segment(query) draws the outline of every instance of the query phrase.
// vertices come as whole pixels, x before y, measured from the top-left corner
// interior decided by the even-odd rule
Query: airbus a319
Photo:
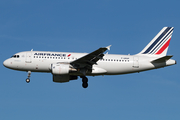
[[[87,89],[88,85],[88,80],[87,76],[110,75],[118,75],[131,73],[140,72],[148,70],[160,68],[176,64],[176,61],[171,59],[172,55],[167,55],[167,53],[174,27],[164,27],[150,42],[140,53],[133,55],[106,54],[103,53],[107,50],[110,50],[111,45],[109,46],[100,48],[90,53],[85,53],[63,52],[57,52],[35,51],[31,50],[31,51],[20,52],[15,54],[10,58],[4,61],[3,64],[6,67],[15,70],[24,71],[28,71],[28,78],[25,80],[28,84],[30,81],[31,72],[44,72],[51,73],[53,77],[53,81],[61,83],[68,82],[72,80],[77,80],[79,76],[82,80],[82,86]]]

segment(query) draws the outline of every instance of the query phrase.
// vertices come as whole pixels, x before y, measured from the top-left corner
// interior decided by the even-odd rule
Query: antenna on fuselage
[[[30,50],[33,51],[33,49]]]

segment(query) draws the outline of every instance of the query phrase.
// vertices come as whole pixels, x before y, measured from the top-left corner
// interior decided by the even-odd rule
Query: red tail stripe
[[[164,46],[155,54],[161,54],[169,45],[171,38],[164,44]]]

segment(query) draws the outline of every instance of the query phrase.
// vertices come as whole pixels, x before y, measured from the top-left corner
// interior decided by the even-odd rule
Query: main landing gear
[[[83,81],[82,86],[83,88],[87,88],[88,86],[88,78],[84,76],[80,78],[82,78],[82,83]]]
[[[28,71],[28,76],[27,74],[28,78],[26,80],[27,83],[31,82],[30,81],[31,71]]]

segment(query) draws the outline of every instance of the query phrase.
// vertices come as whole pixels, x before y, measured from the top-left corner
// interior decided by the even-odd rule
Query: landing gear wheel
[[[29,77],[28,79],[27,77],[26,82],[29,83],[30,81]]]
[[[82,80],[83,83],[87,83],[88,82],[88,78],[87,77],[83,77]]]
[[[88,78],[84,76],[83,78],[82,76],[82,83],[83,81],[82,86],[83,88],[87,88],[88,86]]]
[[[31,82],[30,81],[31,71],[28,71],[28,76],[27,74],[28,78],[26,80],[27,83]]]
[[[84,83],[82,84],[83,88],[87,88],[88,87],[88,83]]]

